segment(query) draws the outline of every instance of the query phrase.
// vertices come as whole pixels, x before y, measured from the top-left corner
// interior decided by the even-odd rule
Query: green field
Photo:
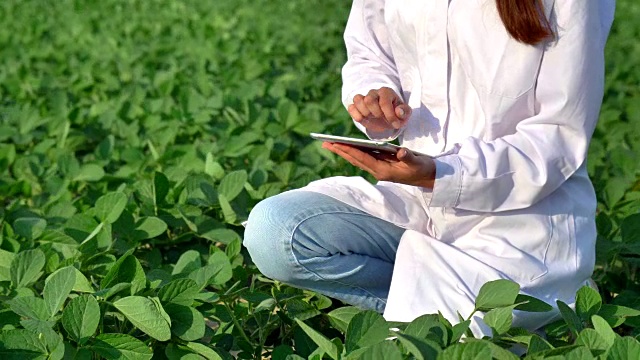
[[[241,245],[243,220],[259,200],[326,176],[362,174],[309,139],[308,132],[356,134],[340,101],[340,69],[346,58],[341,37],[351,2],[345,1],[222,0],[216,1],[176,0],[5,0],[0,3],[0,271],[0,359],[263,359],[453,359],[518,358],[506,349],[515,344],[532,359],[638,359],[640,355],[640,213],[640,2],[618,0],[617,17],[607,49],[607,84],[601,118],[592,143],[588,165],[598,196],[598,260],[595,278],[601,291],[581,289],[575,310],[561,306],[563,319],[546,327],[546,338],[510,326],[511,308],[524,299],[530,308],[543,309],[543,304],[519,297],[512,283],[489,283],[478,299],[477,308],[485,312],[496,335],[491,339],[460,339],[468,323],[450,324],[436,315],[424,316],[409,324],[388,324],[378,313],[364,312],[317,294],[301,291],[265,278],[255,268]]]

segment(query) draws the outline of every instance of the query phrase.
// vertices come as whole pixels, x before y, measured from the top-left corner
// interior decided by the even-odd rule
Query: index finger
[[[391,90],[386,91],[382,88],[379,92],[379,104],[381,109],[388,124],[394,128],[398,128],[403,124],[403,120],[396,115],[395,108],[399,100],[396,94]]]

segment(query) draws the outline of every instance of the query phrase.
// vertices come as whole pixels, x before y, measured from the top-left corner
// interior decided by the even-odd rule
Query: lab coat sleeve
[[[489,141],[469,137],[457,145],[457,153],[436,158],[436,178],[433,191],[424,193],[428,205],[436,207],[447,207],[480,212],[494,212],[526,208],[536,203],[560,187],[585,161],[590,140],[598,118],[603,95],[604,81],[604,47],[612,19],[607,19],[614,1],[556,0],[555,13],[558,31],[557,38],[544,52],[535,91],[535,104],[538,114],[518,122],[515,133]]]
[[[344,37],[348,59],[342,70],[343,85],[342,92],[343,104],[347,107],[352,104],[354,96],[359,94],[366,95],[370,90],[388,87],[394,90],[398,95],[402,96],[399,77],[391,52],[384,16],[384,6],[385,0],[354,0],[346,27]],[[391,130],[387,132],[378,133],[369,131],[362,125],[354,121],[355,125],[371,139],[380,140],[393,140],[400,134],[401,130]]]

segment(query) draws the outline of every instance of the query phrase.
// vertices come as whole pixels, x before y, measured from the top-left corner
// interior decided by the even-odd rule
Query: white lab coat
[[[545,12],[556,32],[556,41],[536,46],[523,45],[509,37],[498,15],[494,0],[387,0],[354,0],[345,33],[348,60],[343,70],[343,101],[348,106],[355,95],[385,86],[396,90],[414,110],[406,128],[394,133],[366,135],[376,139],[399,137],[402,146],[435,156],[437,173],[433,190],[385,182],[373,185],[358,177],[335,177],[314,182],[302,189],[326,194],[407,229],[399,245],[385,316],[390,321],[410,321],[423,314],[440,312],[452,322],[458,322],[457,311],[466,318],[474,308],[474,299],[483,283],[503,277],[520,283],[522,291],[554,305],[556,300],[572,303],[578,288],[591,276],[594,267],[596,232],[594,218],[596,199],[585,166],[588,145],[598,118],[603,93],[604,67],[603,50],[613,18],[615,0],[544,0]],[[513,326],[536,328],[556,317],[557,313],[516,313]],[[491,334],[479,315],[471,327],[476,334]]]

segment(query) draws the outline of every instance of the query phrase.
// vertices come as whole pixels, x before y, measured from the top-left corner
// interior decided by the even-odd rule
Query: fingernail
[[[393,123],[392,121],[392,125],[395,129],[399,129],[402,126],[400,122],[396,121],[394,121]]]
[[[399,111],[398,112],[399,116],[403,118],[404,118],[405,114],[405,112],[402,108],[398,108]]]

